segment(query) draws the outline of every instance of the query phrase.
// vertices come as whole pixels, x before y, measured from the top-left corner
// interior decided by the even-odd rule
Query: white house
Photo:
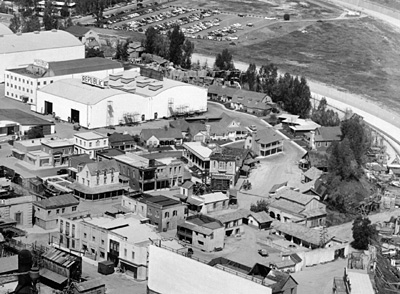
[[[74,145],[75,143],[74,152],[76,154],[89,154],[91,159],[96,157],[96,151],[101,150],[108,148],[108,136],[102,134],[95,131],[90,131],[92,132],[88,132],[78,133],[74,134]]]

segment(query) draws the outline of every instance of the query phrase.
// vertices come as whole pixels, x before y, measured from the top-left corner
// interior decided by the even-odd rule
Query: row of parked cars
[[[103,17],[108,20],[106,20],[106,24],[110,25],[116,23],[128,20],[144,15],[152,13],[159,10],[167,8],[167,6],[165,5],[161,5],[159,6],[153,6],[152,8],[144,9],[131,9],[127,11],[122,11],[118,13],[107,15]]]

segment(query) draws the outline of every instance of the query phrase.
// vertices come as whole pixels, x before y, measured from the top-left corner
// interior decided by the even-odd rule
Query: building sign
[[[106,84],[104,80],[95,77],[84,75],[82,77],[82,83],[94,86],[101,88],[105,88],[105,84]]]
[[[33,65],[47,69],[49,68],[49,66],[48,62],[45,61],[40,59],[34,59]]]

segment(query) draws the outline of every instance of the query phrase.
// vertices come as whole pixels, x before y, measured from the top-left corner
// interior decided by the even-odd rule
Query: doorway
[[[45,101],[45,108],[44,113],[45,115],[50,114],[54,113],[53,112],[53,103],[48,101]]]
[[[79,116],[79,111],[74,109],[71,109],[71,122],[74,123],[80,123]]]

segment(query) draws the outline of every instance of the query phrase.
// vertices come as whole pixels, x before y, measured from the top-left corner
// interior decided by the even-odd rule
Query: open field
[[[266,60],[270,60],[277,64],[280,69],[335,86],[369,97],[380,104],[386,105],[390,109],[400,110],[400,102],[397,94],[400,89],[398,82],[400,76],[398,53],[400,46],[399,32],[392,27],[380,21],[366,17],[362,18],[325,22],[295,22],[287,23],[281,22],[251,33],[247,37],[247,42],[236,42],[235,46],[229,45],[229,50],[233,53],[235,60],[263,64]],[[200,42],[196,41],[196,52],[215,55],[228,45],[215,42]]]

